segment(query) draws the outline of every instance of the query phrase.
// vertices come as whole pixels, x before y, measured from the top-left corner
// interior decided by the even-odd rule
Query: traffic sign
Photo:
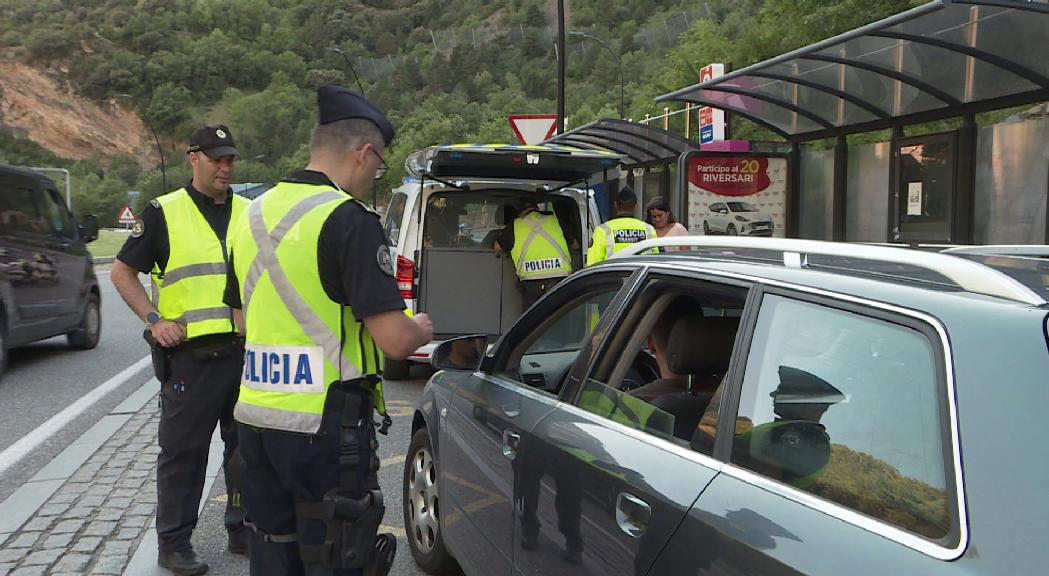
[[[125,205],[122,210],[118,219],[118,223],[123,224],[134,224],[137,220],[131,209],[129,205]]]
[[[529,145],[539,144],[552,136],[556,127],[557,119],[557,114],[518,114],[507,117],[515,134],[522,144]]]

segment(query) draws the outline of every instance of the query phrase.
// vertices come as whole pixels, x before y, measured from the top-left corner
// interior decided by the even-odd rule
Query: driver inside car
[[[659,378],[626,393],[650,404],[655,398],[668,394],[687,392],[689,379],[687,374],[679,374],[671,370],[667,354],[670,333],[677,320],[684,317],[700,313],[697,303],[693,299],[683,296],[678,296],[665,308],[647,338],[647,347],[654,354],[659,371]]]

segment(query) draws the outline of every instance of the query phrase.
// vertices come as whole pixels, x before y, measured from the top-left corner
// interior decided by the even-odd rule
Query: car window
[[[504,209],[505,199],[490,196],[456,193],[454,194],[435,194],[428,199],[424,220],[423,235],[424,246],[428,248],[472,248],[492,250],[497,235],[502,228],[500,214]]]
[[[569,371],[579,357],[582,350],[588,346],[603,314],[621,289],[629,275],[617,272],[602,275],[598,278],[588,279],[586,289],[580,290],[569,287],[567,291],[557,291],[530,311],[506,337],[506,343],[513,348],[504,365],[495,372],[543,392],[557,395]]]
[[[937,369],[939,353],[925,334],[914,328],[833,308],[768,294],[763,301],[745,371],[730,461],[745,468],[933,540],[945,538],[952,531],[947,458],[944,453],[941,394],[943,387]]]
[[[398,245],[402,222],[407,196],[402,193],[396,193],[392,197],[385,216],[385,222],[384,226],[389,245],[395,247]]]
[[[725,380],[732,353],[747,289],[698,280],[658,276],[649,281],[624,316],[624,321],[582,385],[575,402],[580,408],[622,424],[709,455],[712,451],[718,407],[705,418]]]
[[[13,234],[49,234],[50,226],[45,216],[40,210],[37,203],[39,196],[36,191],[25,187],[13,186],[4,189],[0,197],[0,230]]]
[[[49,223],[51,231],[56,235],[63,238],[76,239],[76,232],[73,228],[72,221],[68,211],[65,205],[54,190],[48,190],[45,196],[42,200]]]

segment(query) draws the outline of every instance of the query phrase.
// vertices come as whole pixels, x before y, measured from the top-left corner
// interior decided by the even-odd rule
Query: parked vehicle
[[[731,201],[727,202],[716,202],[709,205],[708,214],[703,223],[703,230],[705,234],[716,234],[763,236],[772,236],[774,232],[774,225],[770,215],[761,211],[751,203],[739,201]]]
[[[0,373],[6,364],[8,349],[63,334],[73,348],[90,349],[97,345],[100,333],[100,292],[86,245],[98,237],[98,225],[94,216],[87,216],[79,226],[51,180],[35,171],[0,165]]]
[[[1049,463],[1030,447],[1037,444],[1049,399],[1045,276],[1016,275],[1037,281],[1029,286],[988,266],[956,256],[874,246],[763,238],[673,237],[638,243],[627,255],[658,246],[683,245],[687,251],[615,258],[575,274],[546,295],[490,348],[486,336],[468,336],[444,342],[434,351],[433,366],[442,369],[429,380],[416,409],[403,477],[405,532],[415,562],[429,573],[541,575],[858,574],[1036,574],[1049,563],[1049,501],[1043,495]],[[642,401],[640,390],[659,377],[678,386]],[[662,322],[671,322],[665,345],[656,341]]]
[[[597,208],[590,197],[587,181],[605,170],[615,171],[621,158],[616,154],[556,146],[463,145],[434,146],[410,155],[405,164],[410,176],[394,191],[385,215],[385,227],[396,266],[397,280],[409,312],[427,312],[434,322],[436,340],[405,361],[386,360],[384,375],[391,379],[407,378],[410,362],[429,362],[431,350],[442,340],[460,335],[482,333],[495,337],[509,327],[523,311],[513,264],[508,253],[496,254],[493,245],[499,232],[513,221],[514,206],[526,198],[539,203],[541,210],[556,214],[568,241],[573,270],[581,269],[592,231],[599,222]]]

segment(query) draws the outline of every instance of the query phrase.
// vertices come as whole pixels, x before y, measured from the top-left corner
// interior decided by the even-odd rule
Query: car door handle
[[[651,518],[651,507],[644,501],[626,492],[622,492],[617,496],[616,507],[616,519],[621,530],[628,535],[635,538],[639,537],[646,531]]]
[[[502,437],[502,454],[508,459],[513,460],[516,456],[520,443],[520,435],[514,432],[504,429]]]

